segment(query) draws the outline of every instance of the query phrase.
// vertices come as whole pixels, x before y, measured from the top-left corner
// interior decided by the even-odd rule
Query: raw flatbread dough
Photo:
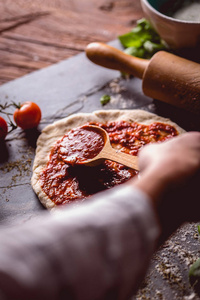
[[[33,166],[33,173],[31,181],[32,186],[40,201],[47,209],[51,209],[56,206],[54,202],[45,194],[40,185],[40,174],[45,167],[49,159],[50,152],[57,140],[61,138],[69,131],[74,128],[82,125],[91,121],[94,122],[105,123],[109,121],[115,121],[122,120],[126,121],[135,122],[147,125],[154,122],[159,122],[166,123],[175,127],[179,134],[183,133],[185,131],[170,120],[148,112],[141,110],[104,110],[102,111],[96,111],[92,113],[81,113],[75,114],[55,122],[44,129],[38,139],[37,144],[36,154]]]

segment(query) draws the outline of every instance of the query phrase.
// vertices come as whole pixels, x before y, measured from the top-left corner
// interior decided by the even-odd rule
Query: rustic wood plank
[[[40,69],[54,63],[72,56],[83,51],[88,43],[95,41],[107,42],[111,40],[116,39],[118,35],[126,32],[134,26],[137,20],[143,16],[139,0],[115,0],[111,1],[99,0],[71,0],[67,1],[61,0],[42,0],[29,1],[21,0],[7,0],[0,3],[0,84],[24,75],[35,70]]]

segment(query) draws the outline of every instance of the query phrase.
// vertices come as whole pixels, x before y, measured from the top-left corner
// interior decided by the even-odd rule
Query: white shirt
[[[114,300],[128,299],[138,287],[145,273],[150,258],[154,250],[159,233],[159,228],[154,213],[147,195],[129,185],[125,184],[98,194],[78,207],[65,208],[55,215],[47,213],[41,215],[37,220],[11,228],[1,228],[0,233],[0,299],[18,300],[56,300],[60,299],[75,300]]]

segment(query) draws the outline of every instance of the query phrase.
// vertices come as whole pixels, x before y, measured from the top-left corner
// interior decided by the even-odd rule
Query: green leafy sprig
[[[144,58],[148,59],[152,57],[156,52],[161,50],[165,50],[169,51],[169,47],[167,45],[161,38],[148,21],[144,18],[141,19],[137,21],[137,26],[127,33],[118,37],[125,50],[124,52],[130,55],[135,56],[140,58]]]

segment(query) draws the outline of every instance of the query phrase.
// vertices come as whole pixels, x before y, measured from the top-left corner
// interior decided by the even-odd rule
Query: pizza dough
[[[55,207],[55,203],[45,194],[41,187],[39,178],[42,171],[45,168],[48,161],[50,152],[56,142],[66,134],[70,130],[77,127],[89,122],[94,122],[105,123],[109,121],[117,121],[121,120],[140,123],[143,124],[148,125],[154,122],[160,122],[171,125],[176,128],[179,134],[183,133],[185,131],[170,120],[156,115],[142,110],[106,110],[102,111],[96,111],[92,113],[78,113],[55,122],[44,129],[38,139],[37,144],[36,154],[33,166],[33,173],[31,181],[32,186],[40,201],[47,209],[51,209]]]

